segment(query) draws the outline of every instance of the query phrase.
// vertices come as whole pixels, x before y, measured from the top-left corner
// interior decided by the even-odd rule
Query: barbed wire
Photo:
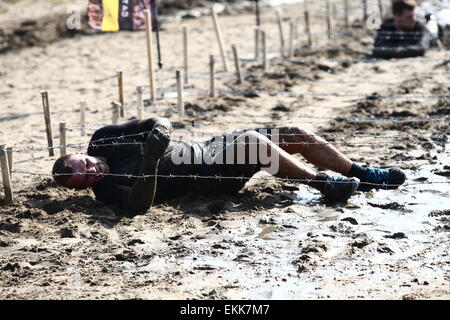
[[[346,84],[359,84],[363,82],[364,84],[387,85],[400,85],[404,84],[404,81],[389,82],[369,81],[365,77],[365,80],[331,80],[317,79],[313,80],[309,79],[298,79],[302,83],[309,83]],[[77,80],[70,82],[65,82],[64,84],[54,85],[50,84],[37,87],[14,87],[11,91],[17,90],[20,91],[41,90],[46,89],[61,89],[66,88],[71,85],[79,84],[81,81]],[[232,71],[226,72],[223,71],[215,73],[214,80],[232,80],[236,78],[236,73]],[[210,79],[210,72],[189,72],[189,79],[202,80],[206,81]],[[450,72],[420,72],[420,75],[430,75],[434,76],[439,75],[446,75],[450,77]],[[381,73],[376,73],[371,74],[367,73],[351,73],[345,72],[344,75],[357,75],[362,77],[375,76],[379,75]],[[256,70],[252,70],[247,76],[259,75],[262,76],[267,75],[270,71],[266,71],[256,72]],[[166,73],[169,79],[174,75],[176,70],[183,70],[183,66],[179,68],[173,68],[175,71],[163,70],[162,72]],[[92,81],[98,82],[116,79],[118,75],[112,75],[100,80],[96,79]],[[320,70],[323,72],[329,74],[338,74],[340,71],[330,70]],[[148,70],[137,73],[128,74],[131,76],[147,73]],[[393,75],[398,74],[404,75],[404,72],[395,72],[389,71],[388,73]],[[49,82],[60,82],[56,80],[46,80]],[[143,88],[149,88],[150,86],[144,84]],[[261,63],[252,58],[251,60],[257,63]],[[289,58],[286,58],[282,61],[289,61]],[[170,94],[170,92],[163,92],[166,94]],[[115,83],[113,87],[118,87]]]
[[[386,95],[370,93],[353,93],[349,94],[339,93],[297,93],[285,91],[271,91],[248,89],[233,89],[221,89],[219,88],[215,90],[220,94],[228,93],[231,94],[247,95],[250,94],[267,94],[272,96],[277,95],[281,95],[288,96],[294,98],[309,96],[314,97],[350,97],[361,98],[384,99],[442,99],[440,98],[446,99],[450,98],[450,94],[408,94]],[[193,92],[203,94],[207,94],[211,93],[209,89],[186,89],[185,92]]]
[[[250,180],[269,181],[278,180],[283,182],[287,182],[308,184],[312,182],[319,183],[329,183],[328,181],[312,179],[284,178],[272,176],[273,177],[257,177],[235,176],[228,176],[216,175],[212,176],[192,175],[163,175],[159,174],[153,175],[118,174],[92,173],[82,173],[78,172],[74,173],[63,173],[59,174],[41,173],[17,170],[0,170],[3,172],[7,172],[10,174],[20,174],[33,176],[48,177],[69,176],[80,175],[84,176],[86,175],[108,177],[122,177],[130,179],[140,179],[155,178],[178,179],[176,178],[197,180],[206,179],[218,180],[220,182],[223,180],[235,180],[246,181]],[[400,185],[402,187],[437,184],[450,184],[450,181],[422,181],[424,182],[407,183]],[[381,184],[377,183],[361,182],[361,184],[377,187],[398,187],[398,184]],[[348,182],[342,181],[333,181],[333,183],[342,184],[348,184]]]
[[[300,115],[292,115],[283,113],[282,118],[291,119],[322,119],[340,122],[345,121],[369,122],[386,121],[398,122],[421,121],[445,121],[450,118],[450,115],[446,115],[441,117],[437,116],[433,117],[434,116],[322,116]],[[273,116],[279,111],[273,110],[269,115],[262,115],[243,113],[225,112],[221,112],[206,110],[199,110],[199,111],[189,109],[185,110],[186,115],[198,116],[199,115],[209,115],[221,117],[227,116],[255,118],[272,118],[267,121],[274,121]],[[159,109],[152,110],[162,113],[166,112],[179,113],[179,110],[175,106],[171,108]],[[137,107],[129,105],[125,105],[122,107],[126,110],[141,109],[147,109],[150,107]],[[203,119],[198,121],[204,121]]]
[[[83,142],[47,147],[43,146],[37,147],[28,147],[11,151],[11,152],[20,153],[38,151],[43,151],[61,149],[77,149],[84,146],[95,147],[107,147],[111,146],[118,147],[124,145],[144,145],[146,142],[115,142],[110,144],[98,143],[110,140],[124,138],[125,136],[121,137],[114,137],[101,139],[88,142]],[[335,141],[331,142],[327,141],[323,142],[296,142],[276,141],[276,144],[289,146],[290,145],[337,145],[358,147],[395,145],[399,145],[399,141],[387,142],[362,142],[360,143],[344,141]],[[426,144],[430,142],[425,139],[430,139],[438,143],[444,143],[448,142],[447,136],[431,136],[427,137],[421,136],[407,141],[410,143]],[[373,138],[373,140],[393,139],[406,138],[410,138],[410,136],[401,136],[395,135],[386,137],[373,135],[359,136],[351,135],[352,138]],[[269,136],[293,137],[297,136],[302,137],[317,137],[317,135],[311,134],[271,134]],[[211,138],[207,140],[195,141],[186,141],[172,140],[172,142],[179,143],[204,143],[212,140]],[[240,145],[259,145],[259,142],[239,142],[234,141],[229,144]],[[139,134],[127,135],[127,137],[138,136],[144,136],[152,131],[148,131]],[[218,133],[220,135],[237,135],[245,132]],[[213,134],[210,132],[203,132],[206,134]],[[337,135],[333,135],[334,138]]]

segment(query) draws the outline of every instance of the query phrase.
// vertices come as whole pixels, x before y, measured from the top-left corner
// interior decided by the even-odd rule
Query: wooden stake
[[[337,19],[337,8],[336,3],[333,3],[332,6],[332,11],[333,13],[332,18],[335,22]]]
[[[266,36],[265,31],[261,31],[261,37],[262,55],[262,67],[263,71],[266,71],[267,67],[267,58],[266,41]]]
[[[254,29],[255,37],[255,61],[257,61],[259,60],[260,52],[260,29],[261,28],[257,27]]]
[[[234,58],[236,71],[237,83],[237,84],[241,84],[242,82],[242,78],[241,74],[240,63],[238,54],[237,50],[236,45],[233,44],[232,46],[232,50]]]
[[[81,132],[81,136],[85,136],[86,132],[85,133],[85,128],[86,116],[85,118],[86,112],[86,106],[87,108],[86,102],[87,101],[84,100],[80,101],[80,114]]]
[[[52,130],[51,126],[50,109],[49,105],[48,92],[46,91],[41,92],[41,93],[43,105],[44,115],[46,127],[46,131],[48,143],[49,151],[49,156],[54,156],[53,143]]]
[[[223,64],[224,70],[226,72],[228,72],[228,69],[224,51],[223,39],[221,31],[218,23],[218,19],[213,6],[211,6],[210,9],[211,14],[213,21],[216,35],[219,45],[220,52]]]
[[[149,10],[145,10],[146,29],[147,49],[148,62],[149,72],[149,78],[150,96],[150,100],[151,104],[155,104],[156,100],[156,93],[155,78],[153,64],[153,52],[152,29],[152,24],[151,20],[150,11]]]
[[[8,205],[12,203],[12,190],[10,176],[9,169],[8,158],[5,151],[6,149],[4,145],[0,145],[0,165],[2,173],[3,184],[5,196],[5,200],[4,201],[6,205]]]
[[[64,122],[59,124],[59,135],[61,148],[60,151],[60,157],[62,157],[66,155],[67,154],[66,131],[66,122],[65,124]]]
[[[188,84],[188,44],[187,27],[185,26],[184,25],[182,29],[183,35],[183,54],[184,60],[183,58],[184,64],[184,84]]]
[[[123,109],[124,104],[124,100],[123,81],[123,71],[119,71],[121,70],[117,71],[118,83],[119,97],[119,101],[121,105],[120,112],[120,117],[124,118],[124,107]]]
[[[285,45],[284,35],[282,25],[281,11],[279,10],[276,11],[276,12],[278,28],[279,32],[280,42],[280,53],[281,57],[284,57]]]
[[[380,13],[380,18],[381,22],[383,22],[384,12],[383,4],[382,0],[378,0],[379,11]]]
[[[183,88],[181,78],[181,74],[179,70],[177,70],[176,73],[177,91],[178,105],[179,115],[182,116],[183,116],[185,112],[184,108],[183,93]]]
[[[350,28],[349,11],[349,0],[344,0],[345,19],[345,28],[348,30]]]
[[[210,60],[209,64],[210,68],[210,97],[215,97],[215,93],[214,72],[214,68],[215,60],[213,55],[210,55]]]
[[[112,124],[114,125],[118,124],[119,114],[120,104],[116,103],[117,102],[113,102],[111,103],[112,107]]]
[[[291,21],[290,20],[289,27],[289,41],[288,58],[291,59],[292,59],[294,53],[293,42],[294,44],[295,31],[295,27],[293,22]]]
[[[144,104],[143,99],[143,87],[141,86],[137,86],[136,89],[137,98],[138,114],[138,119],[141,120],[143,119],[143,108]]]
[[[366,26],[368,18],[368,11],[367,13],[368,9],[367,0],[363,0],[362,2],[363,18],[363,28],[366,28]]]
[[[304,13],[305,19],[305,26],[308,38],[308,43],[309,47],[312,47],[313,43],[311,31],[311,26],[310,13],[309,11],[305,11]]]
[[[11,147],[7,147],[6,150],[8,160],[8,164],[10,175],[10,179],[12,183],[12,179],[13,161],[13,148]]]
[[[331,13],[331,9],[330,5],[329,0],[326,1],[327,17],[327,29],[328,39],[331,39],[332,37],[332,22]]]

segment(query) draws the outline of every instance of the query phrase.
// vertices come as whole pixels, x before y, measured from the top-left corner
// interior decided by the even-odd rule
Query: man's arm
[[[126,207],[128,211],[136,213],[148,210],[153,203],[156,191],[157,181],[156,177],[159,160],[163,154],[170,142],[170,133],[165,125],[161,126],[156,126],[148,137],[145,149],[144,158],[141,167],[140,174],[144,176],[150,176],[145,178],[138,178],[131,189],[128,195],[128,203]]]
[[[146,141],[149,133],[155,128],[159,128],[165,130],[171,131],[171,124],[169,120],[165,118],[155,117],[157,118],[151,118],[144,120],[134,120],[127,123],[122,124],[118,125],[109,125],[96,130],[91,139],[91,142],[98,142],[100,143],[102,139],[114,138],[124,136],[128,136],[142,142]]]
[[[156,175],[160,157],[162,156],[170,141],[170,134],[163,133],[156,127],[148,136],[145,148],[144,156],[138,176],[144,176],[137,178],[132,187],[105,182],[93,187],[97,200],[109,205],[115,205],[128,212],[133,216],[141,212],[147,211],[152,205],[156,191],[157,181]]]
[[[171,124],[169,120],[165,118],[152,118],[144,120],[134,120],[124,124],[118,125],[108,125],[97,130],[93,135],[89,144],[88,150],[88,154],[92,156],[101,156],[110,159],[114,159],[118,157],[119,150],[123,154],[128,154],[127,151],[133,152],[134,148],[130,144],[135,142],[145,144],[151,131],[155,128],[162,132],[171,133]]]

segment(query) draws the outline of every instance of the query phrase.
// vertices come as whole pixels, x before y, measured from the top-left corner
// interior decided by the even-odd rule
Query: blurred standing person
[[[386,20],[381,26],[377,34],[374,45],[373,56],[377,58],[389,59],[392,58],[402,58],[423,56],[430,46],[432,38],[431,34],[423,24],[418,21],[415,12],[416,4],[415,0],[394,0],[392,6],[393,14],[393,18]]]

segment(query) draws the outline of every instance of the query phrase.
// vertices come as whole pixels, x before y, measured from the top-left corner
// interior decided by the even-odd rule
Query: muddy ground
[[[150,106],[144,110],[144,116],[167,115],[175,125],[192,131],[192,138],[186,135],[178,139],[202,140],[201,132],[213,132],[268,125],[300,125],[321,135],[358,163],[405,169],[408,182],[396,191],[382,190],[356,194],[347,204],[328,206],[322,202],[318,192],[293,182],[282,182],[260,173],[236,196],[206,197],[192,194],[154,205],[147,214],[126,219],[118,209],[106,207],[93,199],[91,191],[73,191],[56,187],[49,176],[54,157],[48,157],[39,90],[49,90],[55,141],[59,121],[68,122],[68,143],[89,142],[89,136],[80,136],[78,100],[85,99],[88,104],[88,134],[111,121],[110,101],[117,100],[116,69],[124,70],[127,107],[122,122],[136,117],[134,86],[147,83],[145,50],[136,50],[131,57],[126,49],[145,45],[144,33],[119,33],[66,39],[43,46],[8,52],[0,57],[0,94],[4,105],[0,114],[1,142],[15,148],[13,170],[14,205],[0,207],[0,297],[4,299],[386,299],[450,299],[450,262],[448,241],[450,233],[448,125],[450,85],[448,51],[429,51],[426,57],[396,61],[374,61],[367,58],[371,41],[370,34],[355,25],[350,38],[337,23],[336,39],[329,41],[324,34],[324,24],[315,24],[315,48],[305,48],[306,38],[300,25],[293,59],[281,59],[272,8],[263,9],[263,22],[269,31],[269,68],[263,73],[260,62],[254,61],[252,15],[245,13],[221,17],[225,41],[237,43],[242,60],[244,84],[236,84],[230,52],[230,73],[223,72],[210,19],[206,17],[187,21],[192,42],[190,82],[185,87],[187,116],[182,119],[168,109],[175,108],[173,71],[181,66],[180,27],[179,23],[167,23],[161,40],[166,72],[158,74],[159,90],[165,98],[159,101],[156,111]],[[210,52],[217,56],[217,87],[226,90],[213,99],[198,91],[208,89],[208,57]],[[283,6],[285,17],[301,17],[301,5]],[[69,151],[83,150],[86,145]]]

